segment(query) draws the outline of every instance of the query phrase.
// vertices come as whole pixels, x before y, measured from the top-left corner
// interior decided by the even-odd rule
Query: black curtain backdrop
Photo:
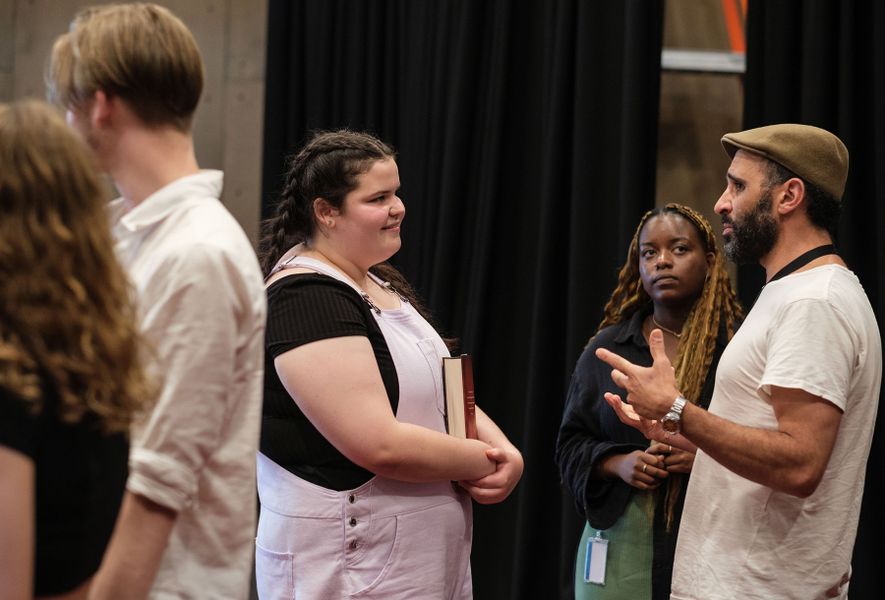
[[[885,3],[872,0],[793,0],[763,1],[751,0],[748,11],[744,126],[748,128],[781,122],[807,123],[835,132],[845,143],[850,152],[850,169],[837,245],[841,254],[861,281],[876,312],[881,331],[885,316],[885,238],[878,233],[885,227],[885,184],[882,179],[885,159]],[[850,588],[852,600],[879,600],[885,588],[885,572],[882,568],[881,547],[885,532],[882,508],[885,503],[885,414],[880,410],[868,466],[865,492],[853,563],[854,571]],[[764,280],[761,269],[747,267],[739,270],[741,300],[749,307]]]
[[[598,323],[636,223],[654,202],[663,1],[631,0],[420,1],[270,0],[264,155],[264,217],[271,213],[281,182],[285,157],[304,141],[310,130],[343,127],[371,130],[396,146],[407,212],[402,249],[394,260],[427,300],[444,332],[461,339],[461,350],[474,354],[478,401],[523,452],[527,468],[516,492],[503,505],[476,508],[473,564],[476,599],[570,597],[573,561],[581,524],[560,485],[552,454],[570,372],[581,350]]]

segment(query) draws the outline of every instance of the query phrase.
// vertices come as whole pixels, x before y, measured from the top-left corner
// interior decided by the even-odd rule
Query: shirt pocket
[[[295,597],[294,582],[294,555],[289,552],[276,552],[263,548],[256,540],[256,585],[259,598],[263,600],[291,600]]]

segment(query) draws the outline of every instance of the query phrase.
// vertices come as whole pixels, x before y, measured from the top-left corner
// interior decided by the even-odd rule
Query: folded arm
[[[486,451],[486,457],[496,462],[496,469],[494,473],[480,479],[472,481],[462,481],[458,483],[480,504],[492,504],[500,502],[507,498],[520,480],[524,467],[523,457],[519,451],[507,438],[497,425],[477,405],[476,409],[477,427],[479,438],[493,447]]]
[[[275,367],[282,383],[304,414],[326,439],[348,459],[373,473],[397,480],[417,482],[479,479],[496,471],[496,462],[485,455],[490,444],[476,440],[463,440],[423,427],[398,421],[394,415],[368,338],[359,335],[318,340],[289,350],[276,357]],[[490,433],[485,423],[480,433]],[[484,422],[478,410],[478,424]]]

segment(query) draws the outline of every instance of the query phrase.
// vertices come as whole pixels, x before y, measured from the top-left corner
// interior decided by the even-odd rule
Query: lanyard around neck
[[[777,280],[790,274],[814,260],[823,256],[834,254],[838,254],[834,244],[827,244],[812,249],[802,254],[793,260],[776,273],[767,283]]]

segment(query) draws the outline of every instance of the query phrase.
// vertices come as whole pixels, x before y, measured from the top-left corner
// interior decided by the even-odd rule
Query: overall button
[[[357,524],[357,520],[353,517],[351,517],[349,521],[349,525],[353,527],[354,526]]]
[[[358,546],[358,542],[355,540],[354,540],[350,542],[349,545],[350,550],[355,550]]]
[[[350,503],[354,503],[355,501],[355,495],[352,494],[348,496],[348,500]]]

